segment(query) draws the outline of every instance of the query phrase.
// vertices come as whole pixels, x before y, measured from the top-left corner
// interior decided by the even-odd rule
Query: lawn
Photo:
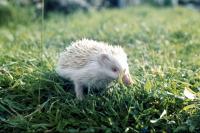
[[[32,12],[24,10],[18,14],[13,15],[14,19],[7,24],[0,27],[0,132],[83,132],[87,133],[98,132],[170,132],[196,132],[200,131],[200,31],[200,16],[199,12],[189,9],[179,8],[157,8],[142,6],[133,8],[121,9],[103,10],[99,12],[92,11],[87,13],[78,12],[67,16],[59,14],[51,14],[44,20],[42,27],[41,20],[37,20],[31,17]],[[91,94],[87,95],[84,101],[78,101],[75,97],[72,84],[63,80],[56,74],[54,69],[59,52],[61,51],[73,41],[83,38],[88,38],[107,42],[114,45],[122,45],[129,57],[130,71],[135,82],[133,86],[127,87],[113,82],[113,86],[103,93],[99,94]]]

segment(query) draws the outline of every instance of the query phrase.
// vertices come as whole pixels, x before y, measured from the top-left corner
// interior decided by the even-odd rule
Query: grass
[[[115,9],[111,10],[104,10],[100,12],[90,12],[86,14],[79,12],[68,16],[64,16],[57,14],[51,14],[49,18],[45,19],[43,52],[41,49],[41,23],[37,20],[28,19],[25,21],[13,21],[0,27],[0,128],[0,132],[83,132],[87,133],[94,132],[187,132],[198,132],[200,129],[200,71],[200,40],[199,36],[200,32],[200,17],[198,12],[187,9],[179,8],[168,8],[137,7],[119,10]],[[83,102],[78,101],[75,97],[72,85],[65,82],[56,74],[54,69],[58,53],[73,41],[84,37],[108,42],[114,45],[117,44],[122,45],[128,54],[131,73],[136,83],[131,87],[127,87],[116,84],[103,94],[89,94]],[[196,98],[192,99],[183,93],[185,89],[192,91]],[[151,121],[158,119],[164,111],[168,112],[155,123]],[[24,12],[24,17],[30,18],[30,15]]]

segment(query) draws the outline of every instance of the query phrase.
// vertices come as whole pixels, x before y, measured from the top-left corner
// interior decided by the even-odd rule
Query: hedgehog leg
[[[80,83],[76,82],[75,85],[75,90],[76,96],[79,100],[83,100],[84,97],[83,92],[83,85]]]

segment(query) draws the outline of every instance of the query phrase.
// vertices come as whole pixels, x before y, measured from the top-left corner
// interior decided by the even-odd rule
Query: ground
[[[59,14],[52,14],[44,20],[42,26],[41,21],[30,17],[29,12],[20,12],[15,19],[7,24],[0,27],[0,132],[83,132],[87,133],[94,132],[196,132],[200,131],[200,106],[199,102],[200,88],[200,22],[199,24],[200,17],[199,13],[190,9],[176,8],[158,8],[142,6],[133,8],[121,9],[103,10],[99,12],[92,11],[86,14],[79,12],[68,16],[64,16]],[[72,41],[83,38],[83,37],[107,42],[114,45],[122,45],[126,51],[129,57],[130,71],[135,82],[133,86],[126,87],[115,82],[110,89],[100,94],[91,94],[87,95],[84,101],[78,101],[75,97],[72,84],[64,81],[56,74],[54,69],[58,53],[64,49]]]

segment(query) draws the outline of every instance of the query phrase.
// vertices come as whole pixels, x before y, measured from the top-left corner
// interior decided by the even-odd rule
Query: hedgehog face
[[[125,57],[121,57],[113,56],[105,54],[101,54],[98,61],[102,68],[102,71],[107,78],[114,80],[119,79],[120,81],[122,80],[126,85],[130,85],[132,81],[130,77],[129,70],[127,62],[127,58]]]

